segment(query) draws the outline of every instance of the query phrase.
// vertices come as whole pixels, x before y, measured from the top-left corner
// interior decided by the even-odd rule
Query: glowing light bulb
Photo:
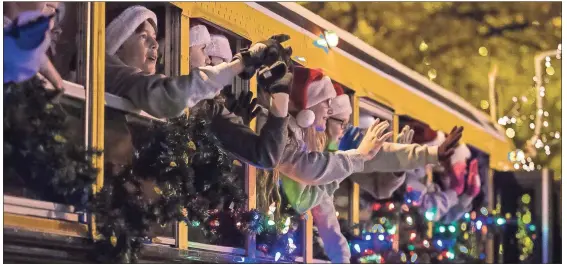
[[[445,226],[440,226],[439,228],[439,232],[444,233],[446,230]]]
[[[457,230],[456,229],[455,227],[451,225],[452,226],[448,226],[450,227],[448,228],[451,233],[453,233]]]
[[[501,218],[497,218],[496,222],[498,225],[502,225],[506,223],[506,220],[504,218],[500,217]]]
[[[276,252],[275,256],[275,260],[276,262],[280,259],[281,255],[281,253],[280,252]]]
[[[359,253],[361,252],[360,248],[361,247],[357,244],[354,245],[355,250]]]
[[[329,47],[335,47],[338,45],[339,39],[338,35],[333,31],[329,30],[324,31],[325,39]]]
[[[367,241],[371,240],[371,235],[366,235],[366,237],[365,237]]]
[[[379,236],[378,234],[378,238],[381,242],[382,241],[385,239],[384,235],[380,234]]]
[[[436,242],[439,247],[442,247],[443,245],[442,241],[441,240],[437,240],[437,242]]]
[[[427,211],[425,214],[425,216],[428,221],[432,221],[434,217],[434,213],[430,211]]]
[[[414,263],[415,263],[418,257],[419,256],[415,253],[413,253],[411,257],[411,262]]]
[[[411,241],[415,240],[416,236],[417,236],[415,232],[412,232],[410,235],[410,239]]]
[[[478,220],[476,223],[476,227],[479,231],[481,229],[482,225],[482,221]]]

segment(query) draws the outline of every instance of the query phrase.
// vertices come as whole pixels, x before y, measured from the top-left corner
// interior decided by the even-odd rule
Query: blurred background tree
[[[529,140],[534,134],[535,119],[537,114],[536,97],[534,56],[540,52],[561,49],[561,2],[300,2],[301,5],[361,39],[384,53],[447,89],[458,94],[478,108],[489,114],[490,108],[488,73],[497,68],[495,87],[497,121],[507,129],[507,134],[525,154],[525,161],[517,163],[518,169],[537,170],[545,166],[552,168],[558,180],[561,175],[561,67],[560,57],[550,56],[549,60],[542,60],[544,94],[540,143],[536,145]]]

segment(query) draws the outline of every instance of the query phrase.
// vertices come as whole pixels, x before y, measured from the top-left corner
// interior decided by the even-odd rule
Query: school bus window
[[[106,16],[107,38],[106,45],[107,53],[114,53],[123,63],[136,66],[143,71],[152,72],[169,76],[179,74],[179,57],[180,10],[168,3],[144,3],[135,5],[131,3],[106,3]],[[105,179],[115,174],[111,169],[117,169],[132,162],[134,150],[149,137],[148,125],[151,123],[145,118],[125,113],[127,104],[109,104],[111,108],[107,108],[105,118],[105,169],[109,169],[105,173]],[[149,58],[147,53],[142,54],[143,58],[142,62],[139,61],[140,55],[121,49],[126,42],[136,40],[128,38],[124,39],[119,38],[125,32],[131,31],[148,41],[143,44],[149,46]],[[177,224],[173,223],[164,225],[152,224],[150,234],[154,241],[166,244],[175,244],[174,228]],[[144,198],[150,200],[155,199],[152,182],[143,182],[142,189]],[[134,25],[137,21],[126,21],[116,24],[116,21],[127,20],[130,14],[138,12],[141,16],[148,18],[139,25]],[[121,103],[125,101],[106,101]],[[134,7],[141,4],[144,8]],[[117,40],[124,43],[112,43]],[[113,92],[107,87],[107,91]],[[155,55],[153,49],[157,50]],[[133,29],[127,27],[136,27]]]
[[[156,41],[159,46],[157,59],[156,70],[156,74],[163,74],[168,76],[179,74],[178,60],[180,51],[179,46],[180,20],[181,10],[169,4],[157,3],[137,3],[136,5],[144,6],[156,15],[157,21],[153,26],[156,33]],[[107,3],[107,19],[106,24],[107,26],[124,11],[130,7],[136,6],[130,3]],[[128,22],[124,22],[124,27],[129,27]],[[144,13],[149,19],[151,15]]]
[[[84,82],[79,81],[86,73],[84,65],[80,65],[75,59],[77,53],[86,54],[84,39],[84,28],[87,23],[78,23],[80,18],[86,11],[86,3],[56,2],[44,2],[43,11],[49,13],[54,12],[56,15],[53,21],[53,28],[50,32],[51,42],[47,52],[48,62],[42,65],[40,75],[47,79],[46,87],[59,86],[65,89],[66,93],[61,99],[58,108],[65,116],[65,129],[63,137],[72,143],[81,146],[85,145],[84,117],[85,97]],[[58,204],[74,218],[68,220],[63,213],[55,219],[63,219],[70,221],[78,221],[71,207],[63,204],[69,203],[63,197],[43,187],[50,178],[45,178],[32,182],[11,182],[8,178],[5,184],[5,193],[15,197],[5,198],[5,204],[14,203],[18,205],[13,207],[33,208],[45,210],[46,204],[40,201],[47,201]],[[35,210],[17,209],[29,215],[41,217],[49,217],[49,214]],[[73,198],[73,203],[78,203],[83,195],[79,192]],[[17,202],[22,199],[16,197],[22,197],[33,200],[23,204]],[[18,3],[13,2],[4,4],[9,9]]]
[[[234,53],[243,47],[248,46],[250,42],[227,30],[212,23],[201,19],[190,19],[190,57],[189,64],[190,68],[194,68],[209,65],[217,65],[224,62],[230,62]],[[189,226],[188,231],[188,235],[189,241],[198,243],[211,244],[240,248],[244,248],[244,237],[235,237],[230,239],[230,241],[222,240],[215,240],[209,236],[204,235],[201,231],[203,224],[197,226]],[[243,92],[249,91],[249,82],[238,77],[235,77],[231,85],[225,87],[223,92],[229,92],[238,97]],[[246,165],[243,163],[234,163],[233,172],[237,177],[237,186],[244,188],[244,182],[246,175]],[[228,205],[219,205],[220,215],[220,219],[230,217],[223,215],[223,211],[227,210]]]

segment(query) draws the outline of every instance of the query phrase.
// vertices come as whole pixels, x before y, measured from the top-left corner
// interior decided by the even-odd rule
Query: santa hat
[[[445,139],[446,138],[444,133],[441,131],[433,131],[433,134],[431,135],[435,135],[435,137],[428,141],[421,143],[424,145],[433,146],[437,146],[442,144]]]
[[[135,31],[145,20],[152,20],[157,27],[157,18],[154,12],[142,6],[137,5],[129,7],[125,10],[106,27],[106,39],[105,43],[106,47],[106,52],[111,55],[114,55],[120,47]]]
[[[359,125],[358,127],[362,129],[366,129],[369,128],[375,121],[377,119],[370,115],[360,115],[359,120]]]
[[[331,102],[332,116],[335,117],[341,115],[345,115],[343,114],[349,115],[352,113],[352,109],[349,96],[345,94],[343,89],[338,83],[334,82],[333,81],[333,86],[334,86],[337,97],[333,98]]]
[[[460,144],[455,150],[453,154],[450,159],[451,160],[451,164],[453,165],[457,163],[461,162],[465,163],[471,156],[472,155],[470,149],[465,145],[467,144]]]
[[[418,144],[432,146],[436,146],[442,144],[445,139],[445,134],[441,131],[436,131],[434,130],[426,124],[418,121],[411,121],[405,124],[415,131],[413,142]]]
[[[195,25],[190,28],[190,47],[196,46],[199,45],[209,45],[211,42],[211,36],[206,26],[202,25]]]
[[[308,109],[326,100],[334,98],[337,95],[330,78],[324,75],[320,69],[313,69],[301,67],[294,67],[293,72],[294,77],[290,99],[300,111],[296,116],[296,120],[298,125],[303,128],[308,128],[315,122],[315,113]]]
[[[210,36],[211,40],[211,44],[207,46],[205,50],[207,55],[210,56],[215,56],[221,58],[226,62],[230,62],[232,58],[232,52],[228,39],[223,35],[218,35],[214,34]]]

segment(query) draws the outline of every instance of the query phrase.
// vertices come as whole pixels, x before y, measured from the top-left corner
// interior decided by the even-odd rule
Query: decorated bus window
[[[203,130],[193,140],[196,150],[199,154],[199,159],[193,158],[193,163],[195,187],[202,204],[199,209],[195,208],[195,214],[205,216],[202,220],[191,222],[188,228],[188,238],[191,243],[197,243],[238,248],[244,249],[246,239],[238,223],[244,226],[239,220],[247,214],[245,210],[248,198],[245,193],[245,185],[247,173],[247,165],[232,154],[223,149],[216,143],[210,140],[210,132]],[[234,54],[243,47],[247,47],[251,42],[209,21],[198,19],[190,19],[189,61],[191,69],[206,66],[214,66],[231,61]],[[222,102],[231,102],[249,91],[249,82],[235,77],[231,85],[225,86],[221,93],[215,97],[216,104],[222,104]],[[209,103],[201,102],[189,111],[196,112]],[[243,120],[244,124],[251,122]]]
[[[6,142],[11,142],[14,153],[20,153],[19,148],[26,146],[16,143],[20,141],[42,149],[31,156],[20,156],[12,162],[10,153],[5,153],[7,163],[12,164],[15,168],[6,170],[7,174],[5,179],[7,212],[25,212],[31,216],[50,217],[49,211],[55,212],[55,218],[75,222],[87,220],[76,212],[85,210],[89,188],[77,188],[82,183],[88,183],[93,175],[89,170],[90,161],[83,159],[81,153],[85,147],[85,129],[84,111],[86,98],[84,89],[86,70],[85,65],[73,60],[73,55],[77,53],[86,53],[84,29],[87,23],[78,23],[79,19],[86,11],[86,3],[37,2],[35,6],[45,15],[53,15],[51,22],[52,28],[48,33],[52,39],[38,74],[30,80],[15,85],[23,88],[5,89],[4,96],[9,103],[5,108],[6,113],[19,113],[23,110],[22,114],[5,116],[4,131]],[[4,5],[5,24],[7,19],[14,19],[21,14],[17,12],[25,9],[23,2],[11,2]],[[31,93],[35,98],[17,96],[16,93],[36,89]],[[55,88],[64,88],[66,92],[55,98],[51,98]],[[80,77],[71,74],[70,65]],[[15,197],[25,197],[34,201],[22,200]],[[20,133],[32,130],[32,134]],[[73,187],[73,192],[67,191]],[[17,110],[10,109],[17,106]],[[25,173],[19,170],[24,169]]]
[[[122,186],[120,177],[130,184],[123,193],[102,194],[115,200],[125,201],[136,197],[140,204],[135,206],[121,204],[119,207],[140,208],[137,218],[146,222],[151,228],[147,239],[159,244],[175,245],[176,214],[182,215],[182,201],[176,201],[179,207],[165,207],[167,203],[174,199],[173,194],[184,194],[179,188],[184,185],[181,180],[187,178],[187,173],[176,156],[183,156],[173,146],[182,146],[176,143],[169,142],[168,126],[164,118],[174,118],[166,110],[150,107],[164,104],[159,102],[168,98],[133,93],[147,89],[135,78],[138,72],[144,73],[144,78],[159,78],[155,75],[175,76],[179,75],[179,60],[180,56],[179,39],[181,10],[168,3],[134,3],[106,3],[106,38],[105,77],[106,81],[105,138],[105,185],[117,187]],[[145,211],[151,211],[152,207],[162,210],[153,217],[149,217]],[[113,211],[112,205],[104,205],[104,211]],[[183,141],[183,146],[189,151],[188,141]],[[166,160],[160,159],[163,155],[168,155]],[[129,72],[124,69],[138,69]],[[183,149],[179,151],[188,154]]]

